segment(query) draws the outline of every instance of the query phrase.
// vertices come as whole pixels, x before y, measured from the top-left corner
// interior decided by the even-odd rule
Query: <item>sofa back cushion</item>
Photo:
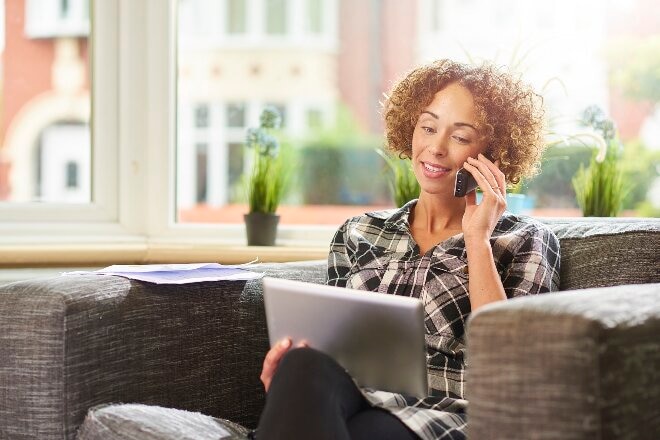
[[[629,284],[656,283],[660,282],[660,219],[620,219],[586,218],[584,219],[544,219],[543,221],[551,227],[561,242],[560,290],[568,290]]]

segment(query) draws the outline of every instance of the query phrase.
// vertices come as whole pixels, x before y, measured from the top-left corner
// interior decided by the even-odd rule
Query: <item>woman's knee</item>
[[[276,372],[276,376],[281,375],[293,376],[298,379],[302,379],[307,376],[316,377],[325,370],[332,369],[331,365],[335,361],[327,355],[315,349],[307,347],[291,349],[281,360]]]
[[[330,356],[312,348],[304,347],[290,350],[281,360],[273,379],[273,385],[278,388],[283,387],[291,390],[296,389],[303,390],[307,393],[319,393],[323,394],[327,392],[329,388],[333,388],[347,381],[347,374]]]

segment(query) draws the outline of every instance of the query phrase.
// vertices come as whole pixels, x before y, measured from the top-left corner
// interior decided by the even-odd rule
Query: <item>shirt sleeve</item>
[[[503,286],[508,298],[554,291],[559,290],[560,248],[559,240],[549,228],[532,228],[513,253],[513,258],[503,279]]]
[[[347,246],[347,238],[348,220],[337,230],[331,243],[328,258],[328,279],[327,284],[330,285],[342,287],[346,287],[348,274],[351,266]]]

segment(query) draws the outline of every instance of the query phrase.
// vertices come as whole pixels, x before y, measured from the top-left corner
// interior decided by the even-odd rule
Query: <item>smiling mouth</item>
[[[432,173],[446,173],[450,171],[450,169],[436,165],[432,165],[428,163],[424,162],[422,162],[423,167],[428,171]]]

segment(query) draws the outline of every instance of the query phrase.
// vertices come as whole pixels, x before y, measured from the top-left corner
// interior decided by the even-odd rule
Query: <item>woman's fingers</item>
[[[499,169],[500,163],[499,159],[494,162],[490,161],[486,156],[480,155],[486,163],[489,168],[493,174],[497,182],[500,189],[500,193],[506,198],[506,177],[503,172]]]
[[[476,162],[478,162],[477,160],[472,158],[468,158],[468,161],[464,163],[464,168],[468,170],[472,174],[482,191],[484,196],[489,195],[500,195],[494,176],[487,169],[483,164],[480,165],[484,168],[479,168]],[[484,175],[484,171],[489,174],[493,182],[489,181],[488,178]]]
[[[270,383],[280,361],[284,355],[290,348],[292,343],[290,339],[287,338],[280,341],[268,351],[264,360],[262,371],[260,378],[267,392],[270,385]]]
[[[468,156],[467,162],[474,167],[478,169],[479,173],[485,178],[489,186],[495,190],[497,190],[499,186],[497,181],[491,170],[486,162],[487,159],[482,160],[480,154],[480,159],[476,159]],[[486,188],[482,187],[481,187],[482,191],[486,192]],[[475,179],[478,176],[474,175]]]

